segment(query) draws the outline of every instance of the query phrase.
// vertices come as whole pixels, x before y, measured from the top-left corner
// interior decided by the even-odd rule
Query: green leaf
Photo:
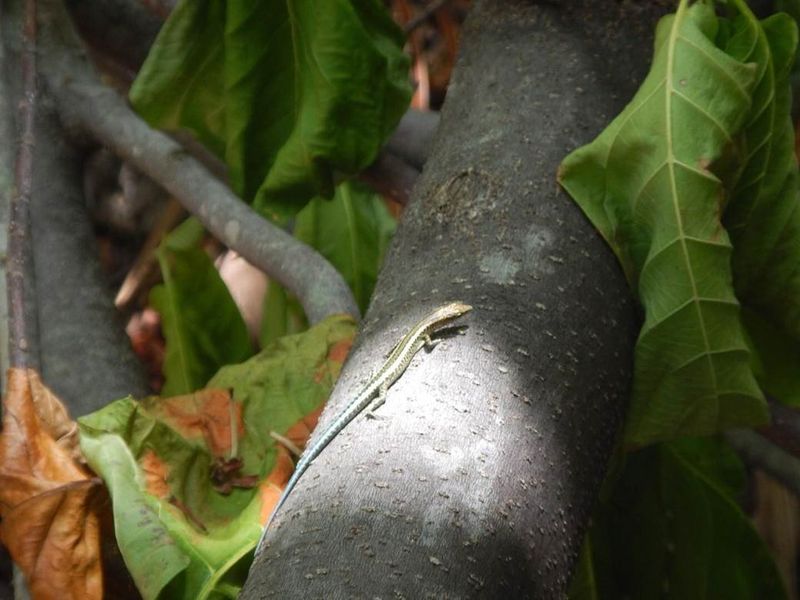
[[[594,564],[592,558],[592,547],[591,534],[586,534],[577,565],[573,574],[568,594],[569,600],[598,600],[600,598],[594,571]]]
[[[337,269],[351,289],[362,313],[366,311],[384,257],[396,225],[382,198],[364,186],[355,182],[348,181],[337,186],[334,198],[328,201],[317,197],[298,214],[295,223],[294,233],[297,238],[315,249]],[[300,304],[275,282],[271,280],[265,304],[261,335],[262,343],[275,339],[287,332],[295,332],[303,327],[305,322]]]
[[[744,159],[740,175],[732,187],[731,198],[723,218],[734,247],[732,264],[736,294],[750,315],[745,323],[763,369],[758,377],[763,389],[780,400],[797,403],[800,392],[800,377],[797,359],[800,354],[800,200],[798,196],[798,166],[794,155],[795,133],[789,113],[791,103],[789,77],[797,46],[797,26],[787,14],[774,15],[760,24],[745,7],[739,20],[744,22],[742,29],[746,34],[731,40],[727,49],[741,60],[760,65],[759,79],[753,94],[752,115],[739,136],[740,151]]]
[[[778,328],[768,320],[763,318],[757,313],[744,307],[742,315],[748,334],[755,362],[754,371],[766,394],[788,405],[800,407],[800,350],[797,341]]]
[[[157,253],[164,282],[151,290],[150,302],[160,314],[166,343],[166,351],[163,368],[166,380],[161,394],[166,396],[188,393],[203,387],[211,376],[223,365],[240,362],[251,356],[253,352],[245,324],[228,290],[209,257],[200,246],[203,230],[198,221],[189,218],[163,241]]]
[[[187,129],[192,132],[219,157],[225,157],[225,135],[226,129],[225,96],[220,89],[225,73],[224,31],[226,10],[226,2],[208,0],[179,2],[161,29],[130,90],[129,96],[133,106],[151,125],[169,130]]]
[[[605,599],[628,598],[660,598],[682,600],[689,598],[762,599],[782,599],[786,597],[779,573],[765,544],[731,496],[735,480],[744,481],[743,470],[731,451],[715,441],[693,440],[682,445],[664,444],[630,454],[625,472],[609,502],[597,507],[591,532],[591,565],[582,568],[591,568],[595,575],[596,597]],[[572,598],[585,598],[593,596],[580,595]]]
[[[356,331],[355,323],[346,316],[330,317],[304,333],[278,340],[244,363],[223,368],[210,383],[210,387],[188,395],[168,398],[151,397],[139,402],[123,399],[79,420],[81,448],[92,469],[104,479],[111,494],[116,535],[123,557],[145,600],[235,598],[243,584],[261,529],[289,475],[287,458],[281,464],[270,430],[287,435],[302,445],[337,377]],[[254,477],[251,489],[235,487],[225,496],[211,479],[213,467],[222,459],[241,458],[240,478]]]
[[[411,94],[407,76],[408,60],[402,51],[403,36],[378,0],[328,0],[324,2],[286,2],[282,0],[182,0],[164,25],[129,95],[134,106],[152,125],[169,129],[188,128],[226,161],[233,189],[268,218],[285,219],[297,213],[313,196],[332,196],[337,173],[352,175],[369,165],[405,110]]]
[[[719,24],[711,4],[696,3],[689,8],[684,0],[675,15],[666,16],[658,25],[654,59],[650,72],[631,103],[595,141],[566,157],[559,173],[561,183],[614,248],[645,310],[645,321],[636,346],[633,392],[626,428],[626,443],[638,445],[689,434],[709,434],[729,426],[762,424],[769,418],[765,403],[751,370],[731,277],[731,244],[720,220],[723,187],[715,172],[730,170],[730,150],[735,135],[747,117],[756,66],[739,62],[713,44]]]
[[[381,197],[357,182],[345,182],[337,187],[333,201],[316,198],[297,216],[294,233],[298,239],[313,247],[329,261],[345,279],[352,291],[362,313],[366,311],[386,249],[395,229],[395,222]]]
[[[261,347],[266,347],[266,345],[286,335],[298,333],[307,329],[308,323],[301,305],[297,299],[288,293],[284,287],[274,281],[270,281],[265,295],[262,314],[263,314],[259,337],[259,343]]]

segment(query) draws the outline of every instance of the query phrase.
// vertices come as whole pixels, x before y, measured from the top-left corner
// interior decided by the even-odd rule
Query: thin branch
[[[397,127],[385,145],[384,150],[398,156],[418,170],[422,169],[432,148],[434,136],[438,127],[440,119],[438,112],[409,109],[400,120]]]
[[[768,398],[772,419],[771,424],[759,430],[760,434],[785,451],[800,459],[800,414],[797,409],[780,403]]]
[[[15,160],[13,144],[0,143],[0,256],[5,264],[8,254],[8,228],[9,210],[14,191],[14,170],[13,165]],[[0,26],[0,140],[11,140],[16,138],[12,96],[9,82],[6,75],[8,70],[7,65],[11,58],[7,51],[2,29]],[[9,341],[7,266],[0,270],[0,340]],[[9,366],[8,357],[8,352],[0,352],[0,374],[5,374]],[[0,25],[5,17],[2,3],[0,3]]]
[[[45,0],[48,14],[41,19],[42,72],[57,103],[61,116],[68,124],[87,132],[161,185],[202,222],[219,239],[298,297],[310,321],[315,323],[331,314],[344,313],[358,317],[359,312],[351,291],[339,273],[317,252],[269,222],[240,200],[221,182],[174,140],[150,127],[132,111],[118,94],[102,84],[86,60],[75,32],[67,29],[70,22],[59,2]]]
[[[450,0],[433,0],[420,14],[407,22],[403,28],[404,33],[407,35],[414,31],[418,27],[425,22],[446,4]]]
[[[400,158],[386,151],[382,151],[374,162],[360,174],[359,178],[380,194],[388,197],[404,206],[408,203],[413,188],[420,174],[418,170]]]
[[[764,471],[800,497],[800,460],[771,443],[757,432],[750,430],[733,430],[725,433],[725,438],[742,458],[745,463],[752,467],[756,467]]]
[[[37,11],[36,0],[26,0],[23,27],[23,45],[20,57],[23,89],[19,112],[20,138],[15,169],[15,184],[10,206],[7,275],[9,314],[9,366],[19,368],[38,367],[37,348],[38,333],[35,312],[33,259],[30,229],[30,208],[33,171],[35,137],[34,133],[37,91],[36,55],[37,35]]]

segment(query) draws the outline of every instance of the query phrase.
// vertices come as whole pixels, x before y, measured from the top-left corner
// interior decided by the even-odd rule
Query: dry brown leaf
[[[6,395],[3,399],[3,426],[0,441],[0,539],[25,575],[32,597],[37,600],[102,598],[103,585],[100,552],[100,513],[108,498],[102,483],[83,466],[77,441],[77,429],[61,402],[41,381],[37,373],[29,369],[9,369]]]

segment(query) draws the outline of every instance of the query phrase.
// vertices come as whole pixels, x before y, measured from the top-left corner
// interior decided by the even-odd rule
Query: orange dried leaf
[[[316,427],[325,405],[321,405],[315,409],[289,428],[286,433],[286,437],[292,441],[296,446],[304,447],[311,434]]]
[[[144,475],[147,492],[156,497],[162,499],[169,498],[172,494],[168,481],[169,471],[169,465],[159,457],[156,453],[151,450],[146,450],[144,454],[139,458],[138,462]]]
[[[24,573],[34,599],[102,598],[102,574],[100,554],[100,513],[107,500],[102,482],[83,467],[77,442],[76,426],[59,400],[41,381],[37,373],[29,369],[9,369],[7,392],[3,400],[3,428],[0,437],[0,539]]]
[[[259,487],[261,498],[261,523],[265,524],[278,501],[283,491],[294,470],[294,463],[287,449],[279,444],[278,449],[278,456],[273,469]],[[324,407],[320,406],[289,428],[285,437],[298,447],[304,447],[315,427]]]
[[[292,474],[294,469],[294,464],[288,450],[282,447],[278,447],[278,454],[275,466],[266,479],[262,481],[259,487],[261,502],[260,521],[264,526],[279,500],[283,490]]]
[[[168,425],[188,440],[202,440],[213,455],[221,456],[230,452],[233,439],[238,439],[244,434],[244,426],[241,403],[232,400],[228,390],[209,388],[188,394],[166,398],[153,399],[145,402],[148,411]],[[236,422],[237,430],[235,438],[231,434],[231,423],[232,419]]]

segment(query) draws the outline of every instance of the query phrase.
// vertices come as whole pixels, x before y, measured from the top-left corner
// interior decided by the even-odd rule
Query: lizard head
[[[472,310],[472,306],[457,300],[456,302],[451,302],[442,306],[435,311],[434,311],[433,315],[435,321],[444,321],[448,322],[461,316]]]

